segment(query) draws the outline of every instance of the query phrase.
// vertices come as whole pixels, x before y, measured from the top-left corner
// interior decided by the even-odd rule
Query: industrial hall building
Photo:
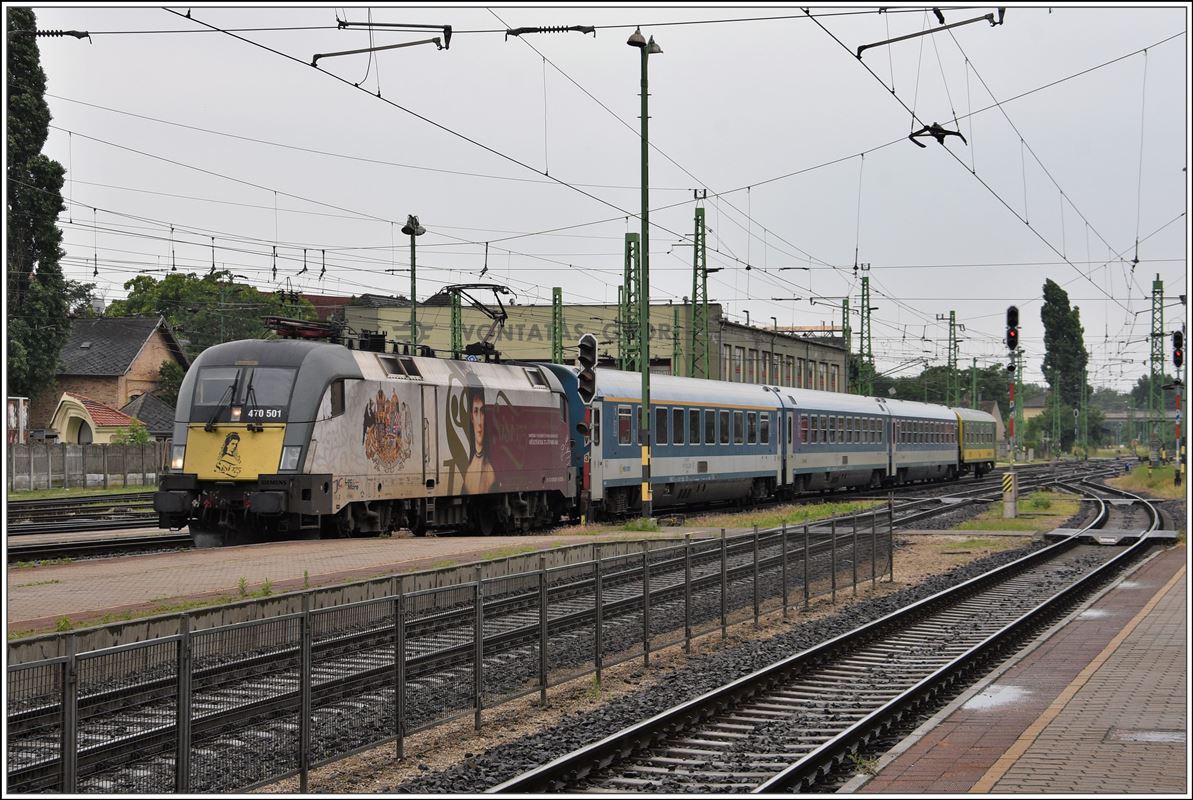
[[[847,393],[847,345],[838,328],[828,325],[804,327],[756,327],[726,320],[719,304],[708,304],[707,372],[704,367],[704,348],[697,347],[694,360],[691,343],[693,304],[651,304],[650,309],[650,366],[652,373],[700,377],[734,382],[779,385]],[[505,305],[508,317],[491,339],[502,360],[553,360],[554,312],[552,305]],[[589,333],[598,337],[599,366],[616,367],[624,356],[619,305],[565,305],[561,307],[563,362],[574,360],[578,338]],[[406,298],[362,294],[342,309],[349,329],[358,333],[373,332],[383,334],[390,347],[411,344],[410,304]],[[417,304],[417,344],[447,358],[452,352],[451,303],[449,295],[439,294]],[[495,320],[483,311],[464,302],[461,309],[461,342],[465,345],[483,340]]]

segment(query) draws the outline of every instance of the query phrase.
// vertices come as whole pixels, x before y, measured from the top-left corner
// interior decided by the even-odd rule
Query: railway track
[[[1147,522],[1136,527],[1137,542],[1131,547],[1113,548],[1082,544],[1080,534],[745,677],[494,787],[491,792],[660,792],[773,793],[811,790],[862,748],[998,654],[1017,646],[1032,632],[1150,546],[1147,536],[1161,521],[1153,506],[1139,499],[1115,520],[1111,505],[1098,498],[1099,515],[1082,534],[1113,521],[1134,525],[1136,516],[1147,516]]]
[[[94,531],[141,527],[157,527],[157,516],[152,507],[153,491],[114,495],[33,501],[14,501],[7,504],[7,535],[12,536],[52,533]]]
[[[649,631],[648,639],[702,620],[724,619],[727,609],[757,609],[760,592],[775,598],[793,579],[797,564],[803,564],[804,583],[859,566],[843,556],[858,537],[842,518],[813,525],[807,532],[760,531],[757,537],[706,540],[687,551],[673,548],[651,562],[644,588],[641,555],[606,561],[600,574],[584,573],[584,566],[562,571],[542,589],[486,594],[480,621],[466,597],[456,607],[409,614],[403,626],[407,733],[438,722],[437,707],[468,704],[480,670],[488,676],[481,692],[489,696],[534,691],[532,678],[543,668],[543,653],[550,652],[552,670],[568,670],[592,661],[593,653],[608,654],[607,666]],[[244,639],[225,657],[208,647],[209,657],[195,660],[190,676],[188,739],[205,742],[203,752],[244,759],[253,753],[243,742],[263,738],[282,742],[294,736],[293,716],[303,703],[300,681],[304,652],[293,629],[298,615],[274,619],[273,646]],[[81,687],[73,712],[78,722],[75,773],[81,785],[112,791],[138,790],[131,776],[145,773],[146,761],[163,761],[175,750],[180,735],[177,714],[178,677],[165,661],[155,669]],[[366,723],[359,746],[366,744],[376,722],[394,717],[395,634],[392,602],[345,609],[342,621],[328,615],[312,637],[309,653],[315,717],[348,703]],[[54,755],[64,709],[54,702],[30,702],[9,707],[9,786],[37,792],[59,786],[64,764]],[[217,758],[196,773],[195,789],[238,792],[254,781],[230,777]],[[949,506],[924,499],[901,502],[895,509],[895,526]],[[863,544],[870,538],[871,564],[878,562],[876,528],[888,509],[880,508],[871,517],[871,530],[861,529]],[[179,637],[167,637],[161,645],[171,655]],[[418,606],[418,594],[403,598],[410,610]],[[481,649],[476,647],[477,624],[484,631]],[[122,648],[114,648],[110,657],[121,658]]]

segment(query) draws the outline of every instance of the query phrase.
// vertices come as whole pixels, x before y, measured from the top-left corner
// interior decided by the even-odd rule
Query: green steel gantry
[[[1152,306],[1150,341],[1151,345],[1150,376],[1148,391],[1148,425],[1150,460],[1154,462],[1158,457],[1162,433],[1161,424],[1163,417],[1163,389],[1165,362],[1165,339],[1163,305],[1163,283],[1157,274],[1153,283]]]
[[[707,247],[706,243],[705,210],[702,206],[695,208],[692,306],[690,314],[691,326],[689,333],[689,368],[688,375],[694,377],[709,378],[709,354],[710,341],[709,337]]]
[[[639,316],[640,242],[639,233],[625,233],[625,259],[623,275],[623,289],[621,295],[621,313],[618,327],[620,343],[620,369],[633,372],[640,371],[640,344],[638,338],[640,323]]]
[[[552,312],[552,354],[551,361],[558,364],[563,364],[563,304],[561,287],[553,287]]]
[[[859,394],[870,396],[874,394],[873,383],[875,371],[871,337],[871,325],[870,316],[871,310],[870,299],[869,276],[862,276],[862,295],[860,313],[860,331]],[[868,271],[869,265],[862,265],[863,271]]]

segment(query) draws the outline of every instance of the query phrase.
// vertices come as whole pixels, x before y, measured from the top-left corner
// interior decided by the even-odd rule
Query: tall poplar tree
[[[51,116],[44,98],[46,82],[35,37],[36,19],[31,8],[7,8],[8,37],[7,68],[8,93],[7,146],[7,294],[8,394],[34,397],[52,382],[59,365],[59,356],[71,330],[68,315],[72,304],[86,295],[91,287],[65,280],[60,266],[62,234],[55,221],[62,208],[63,166],[41,154],[48,132]]]
[[[1045,355],[1043,362],[1044,375],[1052,387],[1058,390],[1063,404],[1074,408],[1080,406],[1083,373],[1088,363],[1088,353],[1084,347],[1083,330],[1078,307],[1071,307],[1067,293],[1051,279],[1047,279],[1043,288],[1043,303],[1040,316],[1044,326]]]

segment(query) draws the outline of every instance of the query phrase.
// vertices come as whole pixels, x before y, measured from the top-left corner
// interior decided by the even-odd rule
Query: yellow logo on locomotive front
[[[218,425],[209,434],[202,425],[189,426],[183,472],[195,474],[199,480],[255,480],[262,474],[277,474],[285,430],[285,425],[265,425],[263,430],[251,431],[244,425]]]

